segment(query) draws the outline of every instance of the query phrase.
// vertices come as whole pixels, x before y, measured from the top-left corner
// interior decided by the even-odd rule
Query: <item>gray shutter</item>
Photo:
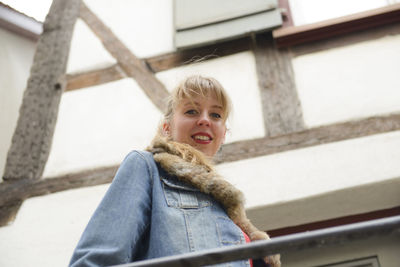
[[[174,0],[175,45],[178,48],[197,46],[242,36],[250,33],[268,30],[281,25],[282,21],[277,2],[277,0],[179,0]]]

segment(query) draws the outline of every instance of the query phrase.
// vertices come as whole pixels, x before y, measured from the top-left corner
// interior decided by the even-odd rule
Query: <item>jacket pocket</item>
[[[222,245],[235,245],[239,244],[244,243],[244,239],[243,234],[241,230],[232,220],[227,217],[218,216],[216,221],[217,225],[217,229],[220,241]]]
[[[210,206],[210,201],[208,196],[202,193],[196,188],[186,183],[180,181],[176,179],[173,179],[161,177],[165,198],[168,206],[177,208],[186,209],[194,209],[203,207]]]

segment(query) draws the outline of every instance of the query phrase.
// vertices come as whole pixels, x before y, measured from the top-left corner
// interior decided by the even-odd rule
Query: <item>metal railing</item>
[[[262,258],[266,255],[284,253],[308,249],[338,245],[379,236],[400,235],[400,216],[396,216],[386,218],[340,226],[324,229],[294,234],[273,238],[272,240],[260,241],[240,245],[214,249],[160,258],[153,259],[114,266],[123,267],[145,267],[155,266],[159,267],[163,266],[167,267],[174,266],[198,266],[209,265],[252,258]]]

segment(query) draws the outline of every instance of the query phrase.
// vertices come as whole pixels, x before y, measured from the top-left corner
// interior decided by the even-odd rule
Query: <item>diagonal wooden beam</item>
[[[162,111],[164,111],[166,105],[165,100],[169,95],[169,93],[163,84],[155,77],[154,73],[150,70],[145,61],[141,60],[135,56],[99,18],[83,3],[82,3],[80,11],[80,16],[100,40],[107,51],[116,59],[123,70],[128,76],[136,80],[136,81],[156,107]]]
[[[42,176],[43,170],[49,154],[61,96],[65,86],[65,74],[71,39],[74,25],[79,13],[80,0],[54,0],[43,26],[43,32],[38,42],[29,80],[24,94],[17,124],[7,158],[3,179],[6,181],[24,179],[38,179]]]
[[[262,138],[237,142],[225,145],[222,150],[216,157],[215,162],[218,164],[247,159],[260,156],[270,155],[276,153],[334,142],[377,134],[400,130],[400,113],[386,116],[373,117],[360,120],[329,125],[271,138]],[[6,215],[10,215],[11,219],[15,213],[12,213],[14,207],[19,205],[21,200],[31,197],[44,195],[70,189],[98,185],[111,182],[117,170],[118,166],[110,166],[51,178],[39,180],[32,180],[26,179],[17,181],[13,183],[6,182],[0,183],[0,226],[5,225],[8,221]]]
[[[230,55],[241,52],[250,50],[252,41],[250,37],[246,37],[238,39],[202,47],[198,47],[164,54],[142,59],[146,63],[145,65],[154,73],[189,64],[199,62],[203,62],[208,60]],[[119,64],[115,64],[115,65],[101,69],[97,69],[85,72],[67,75],[67,86],[66,90],[69,91],[84,88],[118,80],[127,77]]]

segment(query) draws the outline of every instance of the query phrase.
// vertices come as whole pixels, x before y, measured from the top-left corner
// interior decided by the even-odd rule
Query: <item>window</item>
[[[338,263],[326,265],[321,265],[316,267],[380,267],[380,265],[376,256],[373,257],[367,258],[354,260]]]

